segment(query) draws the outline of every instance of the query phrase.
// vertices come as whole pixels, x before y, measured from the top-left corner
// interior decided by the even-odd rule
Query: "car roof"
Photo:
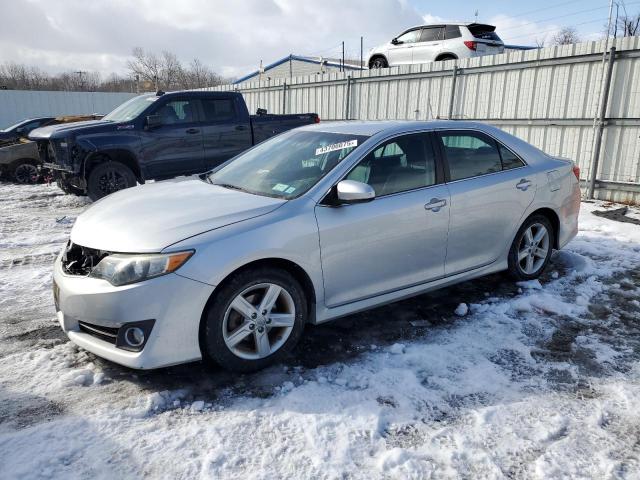
[[[222,97],[232,95],[239,95],[239,92],[231,91],[222,91],[200,90],[179,90],[175,91],[163,92],[160,96],[155,93],[148,93],[143,95],[152,96],[156,95],[160,97],[165,96],[172,96],[186,94],[190,96],[199,97],[220,96]]]
[[[495,26],[488,24],[482,24],[474,22],[465,22],[448,21],[444,22],[441,22],[425,24],[418,25],[405,29],[403,33],[419,28],[429,27],[446,26],[450,25],[457,26],[463,26],[480,25],[494,27],[495,29]]]
[[[395,120],[391,121],[346,121],[324,122],[299,128],[299,130],[309,130],[357,135],[372,136],[381,133],[393,134],[430,129],[461,129],[470,128],[485,131],[493,130],[494,127],[480,122],[451,120],[430,120],[420,121]]]

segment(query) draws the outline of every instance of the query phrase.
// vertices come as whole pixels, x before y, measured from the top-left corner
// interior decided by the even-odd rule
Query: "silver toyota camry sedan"
[[[525,142],[491,126],[470,122],[435,121],[431,122],[346,122],[311,126],[289,131],[258,145],[203,176],[152,183],[119,192],[102,199],[78,217],[69,240],[54,266],[54,295],[59,322],[72,341],[95,354],[132,368],[149,369],[202,359],[236,371],[252,371],[276,362],[299,341],[306,323],[319,323],[494,272],[508,270],[516,280],[536,279],[544,269],[554,249],[562,248],[576,233],[580,198],[577,168],[569,161],[552,157]]]

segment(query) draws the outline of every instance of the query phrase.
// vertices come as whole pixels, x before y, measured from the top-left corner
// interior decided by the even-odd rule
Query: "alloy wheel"
[[[226,310],[222,326],[224,342],[233,354],[244,359],[255,360],[264,358],[278,351],[288,339],[294,327],[296,315],[295,306],[292,296],[285,288],[273,283],[262,283],[247,288],[235,297]]]
[[[538,272],[543,266],[547,257],[550,246],[550,236],[546,227],[540,223],[534,223],[525,231],[520,240],[518,248],[518,262],[519,266],[524,273],[528,275],[532,275]]]
[[[99,187],[100,191],[106,195],[127,188],[127,182],[125,177],[115,170],[107,170],[99,179]]]
[[[37,167],[31,164],[25,163],[17,166],[14,173],[14,177],[16,181],[21,184],[36,183],[39,175]]]

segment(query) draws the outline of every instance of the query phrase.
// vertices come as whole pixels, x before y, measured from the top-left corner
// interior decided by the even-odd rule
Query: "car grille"
[[[117,340],[119,328],[105,327],[80,321],[78,323],[81,331],[102,340],[115,345]]]
[[[104,251],[81,246],[73,243],[69,241],[62,258],[62,268],[65,273],[69,275],[82,276],[88,276],[93,268],[109,253]]]

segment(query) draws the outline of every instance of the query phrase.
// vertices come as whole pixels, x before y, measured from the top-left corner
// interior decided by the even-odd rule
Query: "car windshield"
[[[22,121],[10,126],[3,129],[0,129],[0,132],[9,132],[17,128],[26,123],[28,122],[24,120]]]
[[[153,102],[160,98],[155,95],[144,95],[133,98],[119,106],[102,119],[115,122],[124,122],[129,121],[135,118],[149,106]]]
[[[298,197],[307,191],[349,154],[366,140],[368,136],[315,131],[299,131],[293,130],[272,138],[235,158],[227,164],[207,177],[210,183],[259,195],[288,199]]]

